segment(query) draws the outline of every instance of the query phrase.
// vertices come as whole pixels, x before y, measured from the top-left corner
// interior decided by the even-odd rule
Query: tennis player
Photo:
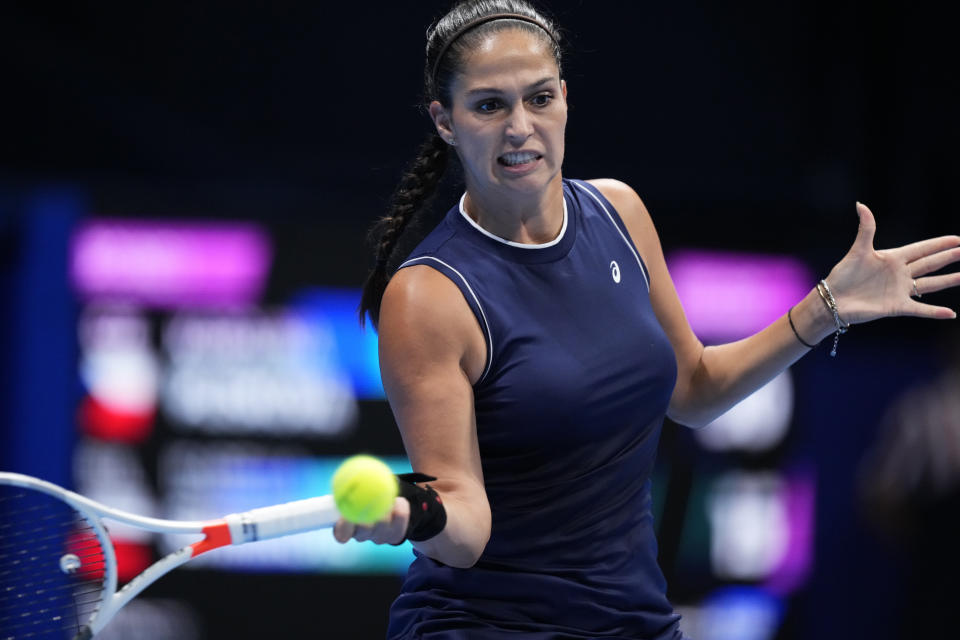
[[[412,539],[417,554],[390,614],[389,638],[615,638],[682,639],[657,562],[649,479],[664,415],[690,427],[706,424],[785,369],[827,337],[833,352],[846,327],[890,315],[953,319],[953,310],[919,302],[920,296],[960,284],[960,274],[928,275],[960,259],[960,236],[946,236],[884,251],[873,250],[874,218],[867,206],[855,204],[861,224],[850,252],[789,312],[759,333],[736,343],[705,347],[692,332],[671,281],[653,222],[640,197],[627,185],[611,179],[577,180],[562,176],[568,88],[562,73],[560,34],[552,21],[522,0],[479,0],[458,4],[429,30],[425,64],[426,102],[434,127],[396,192],[390,212],[376,227],[376,266],[366,284],[361,312],[378,324],[383,382],[413,468],[437,480],[407,484],[389,519],[368,528],[339,521],[334,536],[387,544]],[[400,237],[417,227],[417,217],[441,176],[452,152],[463,167],[465,194],[409,255],[397,249]]]

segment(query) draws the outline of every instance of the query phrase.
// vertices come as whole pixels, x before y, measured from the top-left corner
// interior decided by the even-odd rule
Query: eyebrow
[[[467,91],[465,95],[470,96],[478,94],[483,94],[487,93],[498,94],[503,93],[502,89],[491,87],[479,87]],[[555,80],[555,76],[547,76],[525,87],[527,91],[536,89]]]

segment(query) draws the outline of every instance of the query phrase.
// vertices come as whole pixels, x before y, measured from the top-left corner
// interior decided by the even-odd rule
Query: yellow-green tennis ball
[[[373,456],[365,455],[356,455],[345,460],[336,471],[332,479],[334,501],[341,515],[347,520],[356,524],[370,525],[388,516],[398,493],[397,478],[386,464]]]

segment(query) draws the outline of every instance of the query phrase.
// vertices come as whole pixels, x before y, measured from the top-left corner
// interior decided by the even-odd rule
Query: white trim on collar
[[[464,204],[466,193],[464,193],[459,202],[459,211],[469,224],[484,235],[501,243],[514,247],[525,249],[543,249],[548,248],[557,244],[561,241],[565,234],[568,226],[568,213],[565,195],[563,201],[563,222],[560,232],[556,238],[548,242],[539,244],[528,244],[511,241],[502,238],[491,233],[482,227],[469,216],[465,210]]]

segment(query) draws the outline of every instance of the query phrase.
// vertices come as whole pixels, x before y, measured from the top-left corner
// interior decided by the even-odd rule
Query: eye
[[[551,103],[553,99],[553,95],[549,93],[543,93],[535,96],[530,100],[535,106],[540,107],[546,107]]]
[[[492,99],[488,99],[481,102],[476,105],[476,110],[482,113],[492,113],[499,109],[501,105],[497,100]]]

